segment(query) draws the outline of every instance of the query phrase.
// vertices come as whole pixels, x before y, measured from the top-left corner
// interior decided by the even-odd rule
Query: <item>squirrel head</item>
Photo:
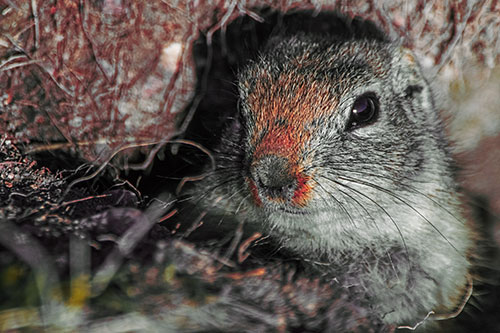
[[[298,32],[272,37],[257,59],[242,68],[238,75],[238,117],[232,118],[223,135],[214,159],[214,167],[203,180],[198,192],[211,199],[205,203],[220,225],[225,217],[232,216],[250,228],[264,229],[286,249],[309,262],[326,261],[330,265],[349,270],[361,286],[365,283],[370,296],[379,307],[388,323],[399,322],[425,314],[431,309],[448,311],[459,303],[462,288],[467,284],[466,276],[469,265],[466,255],[471,246],[471,234],[463,217],[451,160],[430,88],[412,52],[379,36],[344,34],[324,36]]]
[[[429,89],[411,52],[387,42],[364,40],[331,41],[300,34],[270,43],[259,59],[239,73],[240,121],[243,126],[242,146],[244,150],[245,179],[256,205],[265,209],[301,214],[327,208],[329,194],[338,187],[336,175],[369,181],[392,191],[396,183],[417,177],[420,173],[436,167],[429,161],[444,157],[439,150],[439,138],[434,136],[441,131],[435,112]],[[372,181],[374,173],[384,177],[384,184],[380,184],[380,177]]]
[[[398,262],[397,253],[404,253],[406,264],[397,264],[398,268],[415,265],[407,271],[418,270],[443,282],[441,287],[425,282],[420,285],[426,293],[433,290],[443,309],[451,309],[456,303],[457,295],[465,283],[465,273],[468,266],[465,254],[470,245],[470,235],[463,221],[447,146],[429,87],[412,53],[406,49],[386,41],[365,39],[335,39],[319,38],[304,34],[297,34],[270,44],[260,57],[239,73],[239,126],[241,135],[237,145],[241,151],[243,195],[248,198],[246,207],[255,214],[253,219],[266,221],[273,233],[279,235],[284,246],[310,260],[325,258],[330,262],[340,262],[343,253],[363,257],[366,249],[380,259],[390,253],[391,260]],[[438,301],[424,301],[419,305],[420,309],[437,308]],[[409,314],[396,311],[388,321],[399,321]],[[387,270],[380,276],[372,275],[367,279],[384,281]],[[451,275],[441,276],[443,264]],[[402,295],[406,287],[402,285]]]
[[[212,167],[190,194],[206,225],[212,225],[219,235],[227,227],[244,224],[244,230],[267,233],[285,252],[321,268],[322,274],[330,272],[344,284],[364,293],[386,323],[402,323],[419,321],[430,311],[445,314],[454,312],[471,289],[467,275],[470,265],[467,255],[472,248],[473,234],[465,221],[446,139],[434,102],[432,91],[411,51],[391,41],[377,28],[366,21],[324,14],[305,21],[305,15],[283,15],[283,27],[273,27],[274,38],[266,35],[267,44],[253,61],[241,68],[237,76],[238,116],[230,115],[212,160]]]

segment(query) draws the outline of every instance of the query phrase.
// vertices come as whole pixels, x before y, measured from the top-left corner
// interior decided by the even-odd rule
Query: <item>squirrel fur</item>
[[[445,317],[458,309],[471,286],[469,275],[469,257],[473,247],[473,232],[466,222],[447,142],[436,108],[432,90],[412,52],[377,33],[356,32],[320,35],[309,32],[288,32],[270,39],[258,57],[240,69],[237,79],[239,101],[238,116],[229,121],[215,153],[215,168],[189,192],[197,203],[210,215],[243,222],[251,228],[265,231],[287,251],[300,258],[314,270],[328,274],[348,288],[366,295],[378,315],[388,324],[413,325],[431,312]],[[202,201],[195,198],[202,193]]]

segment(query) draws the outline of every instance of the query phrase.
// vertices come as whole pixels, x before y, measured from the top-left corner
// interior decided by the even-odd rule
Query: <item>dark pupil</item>
[[[352,117],[353,125],[359,125],[360,123],[364,123],[370,121],[373,117],[375,113],[375,106],[373,101],[370,97],[361,97],[357,99],[354,103],[352,110]]]

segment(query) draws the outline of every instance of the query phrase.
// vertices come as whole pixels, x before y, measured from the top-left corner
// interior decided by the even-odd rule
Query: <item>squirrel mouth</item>
[[[281,213],[284,213],[292,215],[309,215],[310,213],[310,212],[303,210],[296,209],[287,207],[279,206],[280,207],[276,207],[270,208],[274,211],[277,211]]]

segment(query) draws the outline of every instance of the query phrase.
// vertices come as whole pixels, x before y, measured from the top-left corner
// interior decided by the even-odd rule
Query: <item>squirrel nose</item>
[[[297,180],[291,173],[288,159],[280,156],[272,155],[264,155],[252,164],[251,173],[257,188],[260,194],[266,197],[270,200],[277,199],[291,200],[297,187]]]

